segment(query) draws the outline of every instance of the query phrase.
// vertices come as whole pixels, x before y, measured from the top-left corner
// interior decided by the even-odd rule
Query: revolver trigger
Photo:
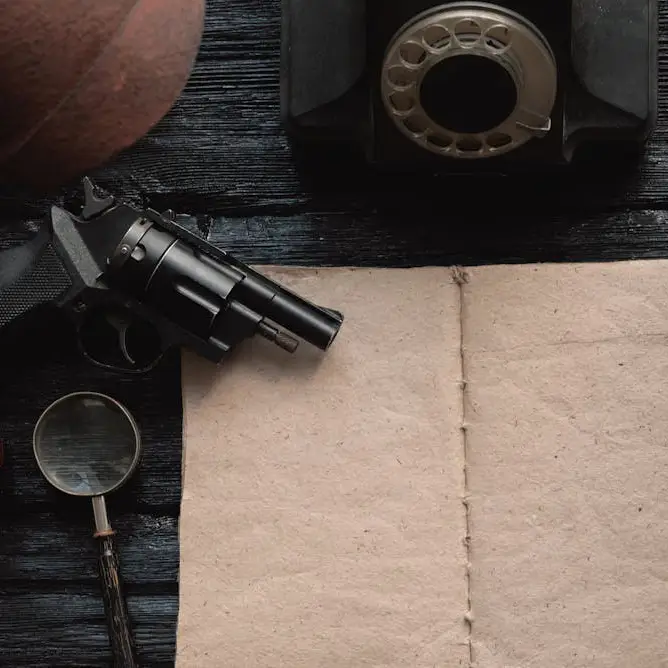
[[[119,331],[119,346],[122,353],[124,357],[132,366],[137,366],[135,361],[130,354],[128,350],[127,339],[127,335],[129,327],[127,325],[120,330]]]
[[[136,366],[136,362],[129,353],[127,336],[131,323],[128,319],[116,314],[108,313],[105,317],[109,323],[118,333],[119,348],[125,360],[133,366]]]

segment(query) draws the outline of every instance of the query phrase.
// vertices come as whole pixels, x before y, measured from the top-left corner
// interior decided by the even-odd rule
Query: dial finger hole
[[[411,86],[414,82],[414,76],[412,72],[401,66],[393,66],[387,73],[387,78],[392,85],[401,88],[406,88]]]
[[[446,135],[429,135],[427,138],[427,142],[431,145],[437,148],[443,149],[447,149],[451,146],[453,142],[452,138]]]
[[[480,140],[474,137],[462,137],[457,142],[457,148],[460,152],[467,153],[479,152],[482,148],[482,144]]]
[[[438,25],[432,25],[426,29],[423,35],[423,40],[430,49],[439,51],[444,49],[451,45],[451,34],[444,26]]]
[[[493,149],[497,149],[502,148],[508,145],[512,142],[512,138],[508,134],[502,133],[492,133],[486,138],[486,142],[489,147]]]
[[[407,65],[412,66],[421,65],[425,60],[427,56],[427,52],[423,46],[416,42],[406,42],[401,45],[399,53],[401,58]]]
[[[480,24],[473,19],[463,19],[456,24],[454,32],[458,42],[463,46],[471,46],[479,41],[482,34],[482,30]]]
[[[485,32],[484,41],[486,47],[493,52],[498,53],[507,50],[511,43],[511,34],[509,28],[503,25],[494,25]]]
[[[410,111],[414,106],[415,102],[412,96],[402,92],[398,92],[390,95],[389,99],[392,106],[396,111],[403,113]]]
[[[403,120],[404,125],[408,131],[414,134],[419,135],[424,133],[428,126],[427,121],[418,116],[411,116]]]

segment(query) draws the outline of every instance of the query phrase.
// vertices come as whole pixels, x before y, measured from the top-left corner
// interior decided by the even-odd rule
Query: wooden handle
[[[123,594],[118,555],[115,546],[114,536],[109,534],[98,537],[99,545],[99,565],[103,596],[111,645],[115,668],[134,668],[138,666],[135,656],[135,647],[126,602]]]

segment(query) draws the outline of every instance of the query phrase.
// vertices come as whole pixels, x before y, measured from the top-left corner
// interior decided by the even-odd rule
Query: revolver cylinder
[[[223,253],[224,260],[219,260],[184,242],[170,232],[157,226],[145,218],[140,218],[128,229],[111,259],[109,279],[137,299],[152,306],[205,343],[214,358],[219,358],[244,339],[257,333],[292,353],[298,346],[297,336],[323,351],[330,347],[344,319],[340,313],[317,306],[294,294],[230,256]]]

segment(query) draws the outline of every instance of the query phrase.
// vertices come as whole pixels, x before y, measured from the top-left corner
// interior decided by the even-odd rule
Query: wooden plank
[[[50,512],[32,513],[14,518],[3,530],[0,564],[4,564],[0,589],[4,592],[22,591],[31,584],[58,590],[60,581],[70,586],[87,586],[94,591],[98,586],[97,559],[97,547],[93,534],[92,514],[86,501],[77,499],[77,506],[86,505],[86,513],[74,508],[73,504],[52,503]],[[174,590],[178,579],[179,549],[173,537],[178,531],[178,517],[153,514],[117,513],[112,500],[108,505],[112,526],[115,531],[125,583],[129,591],[143,592],[143,588]]]
[[[74,591],[47,593],[38,590],[28,593],[11,595],[3,594],[2,614],[0,618],[0,665],[16,668],[41,667],[57,668],[104,667],[111,665],[111,654],[108,647],[108,638],[102,600],[96,593]],[[173,593],[155,595],[127,595],[128,607],[135,633],[140,666],[174,666],[175,624],[174,612],[178,604],[177,595]]]

